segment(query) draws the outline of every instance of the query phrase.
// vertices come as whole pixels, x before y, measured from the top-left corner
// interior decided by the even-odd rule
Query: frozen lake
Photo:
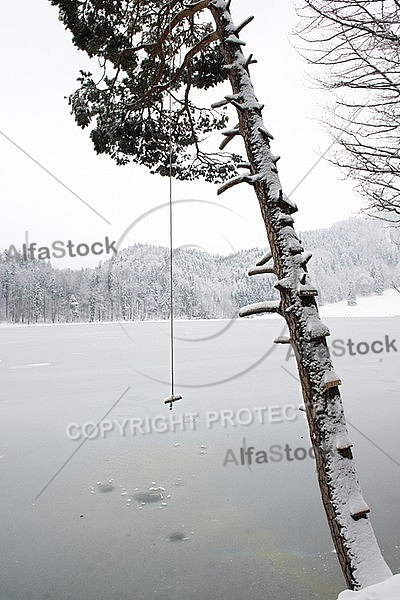
[[[2,543],[0,597],[5,600],[228,600],[332,600],[345,586],[334,554],[317,487],[313,458],[303,455],[310,447],[304,414],[288,406],[302,404],[294,360],[288,357],[288,346],[272,346],[272,340],[282,333],[282,322],[272,318],[237,322],[176,322],[176,382],[183,399],[170,414],[162,402],[169,393],[169,323],[150,323],[15,327],[1,328],[0,451],[0,524]],[[355,348],[364,341],[370,348],[368,353],[350,355],[347,347],[332,359],[343,382],[341,391],[364,496],[371,507],[373,524],[385,557],[392,569],[399,571],[400,435],[399,353],[400,349],[400,317],[324,319],[332,333],[330,340],[352,340]],[[84,423],[98,423],[106,414],[115,429],[85,442],[68,438],[67,426],[76,437]],[[268,453],[268,463],[240,465],[240,447]],[[291,459],[271,460],[270,447],[288,445]],[[383,353],[372,353],[371,343],[382,340]],[[125,424],[121,435],[115,423]]]

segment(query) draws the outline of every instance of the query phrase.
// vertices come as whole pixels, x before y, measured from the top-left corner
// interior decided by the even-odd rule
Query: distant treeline
[[[54,268],[48,260],[25,260],[22,254],[18,257],[8,257],[5,250],[0,256],[0,320],[13,323],[58,322],[165,319],[169,318],[169,254],[166,248],[144,245],[135,245],[119,252],[114,258],[97,267],[77,270]],[[395,240],[399,238],[398,230],[388,229],[379,221],[357,218],[338,223],[328,229],[301,233],[304,248],[313,252],[313,258],[309,264],[311,277],[319,291],[319,303],[328,303],[362,295],[381,294],[393,282],[400,283],[400,249]],[[176,317],[190,319],[229,318],[237,314],[240,307],[259,301],[279,298],[274,286],[276,278],[272,276],[247,277],[247,272],[265,252],[265,249],[251,249],[227,256],[211,255],[195,249],[185,248],[174,251],[174,292]]]

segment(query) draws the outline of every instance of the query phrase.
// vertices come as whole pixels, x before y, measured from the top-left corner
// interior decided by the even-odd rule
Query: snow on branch
[[[316,296],[318,295],[318,291],[313,285],[310,281],[307,273],[304,273],[304,277],[302,277],[298,284],[297,289],[297,293],[298,293],[300,297],[311,297]]]
[[[278,313],[280,308],[280,301],[267,301],[248,305],[240,309],[239,314],[240,317],[245,317],[257,314],[266,313]]]
[[[293,237],[297,240],[299,239],[292,225],[284,225],[280,230],[280,235],[285,238],[289,238]]]
[[[234,178],[222,185],[217,191],[217,195],[220,195],[229,189],[239,184],[243,183],[247,183],[253,185],[258,181],[259,177],[256,175],[242,175]]]
[[[297,205],[290,200],[286,195],[281,193],[277,198],[278,202],[283,208],[285,210],[290,214],[292,214],[298,211]]]
[[[276,338],[273,341],[274,344],[290,344],[291,342],[290,338],[286,336],[280,336]]]
[[[224,99],[212,104],[211,107],[213,109],[215,109],[223,107],[229,104],[229,99],[228,101],[225,97]]]
[[[232,129],[225,130],[221,133],[227,138],[223,140],[219,147],[220,150],[222,150],[238,135],[240,135],[239,123]]]
[[[301,254],[304,250],[304,249],[298,240],[297,240],[293,237],[287,239],[287,246],[289,250],[292,254]]]
[[[233,34],[231,34],[224,40],[226,44],[227,43],[234,44],[236,45],[245,46],[246,44],[247,43],[242,40],[241,40]]]
[[[268,261],[272,259],[272,254],[269,250],[255,265],[259,267],[265,265]]]
[[[304,249],[301,245],[295,231],[291,225],[284,225],[279,232],[284,241],[287,248],[293,255],[303,253]]]
[[[272,202],[282,202],[282,188],[280,184],[279,180],[275,181],[269,181],[269,174],[266,169],[263,174],[264,179],[269,182],[268,196],[268,200]]]
[[[273,140],[274,140],[274,138],[272,134],[263,126],[262,126],[258,128],[259,132],[268,139]]]
[[[239,100],[243,99],[242,95],[240,93],[238,94],[227,94],[225,97],[226,100],[230,103],[231,103],[234,101],[238,102]]]
[[[294,223],[294,220],[292,216],[284,213],[280,213],[278,219],[281,224],[286,225],[290,225]]]
[[[256,266],[248,271],[248,275],[250,276],[266,274],[276,274],[275,269],[272,267],[267,267],[263,266],[259,267]]]
[[[229,137],[232,137],[240,134],[239,125],[239,124],[232,129],[223,130],[222,135]]]
[[[232,99],[231,103],[233,106],[239,110],[243,111],[247,110],[248,111],[257,110],[260,112],[264,109],[265,105],[258,102],[254,102],[247,100],[246,102],[240,103]]]
[[[293,258],[298,266],[302,268],[305,268],[307,264],[312,257],[312,253],[310,252],[303,252],[298,254],[294,257]]]
[[[235,26],[234,33],[237,35],[251,22],[254,20],[254,16],[249,16],[249,17],[245,19],[242,23],[237,26]]]
[[[359,493],[350,499],[350,512],[351,516],[354,520],[358,520],[366,516],[370,511],[369,507],[360,493]]]
[[[291,285],[291,279],[290,277],[286,277],[277,281],[274,286],[277,290],[281,291],[285,290],[290,289]]]
[[[304,306],[303,311],[305,328],[308,340],[317,340],[326,337],[330,335],[330,331],[328,327],[321,321],[318,311],[315,305],[310,306]]]
[[[238,67],[236,63],[231,63],[233,64],[226,64],[222,66],[222,69],[228,71],[232,70]]]
[[[215,8],[223,10],[229,10],[231,4],[231,0],[211,0],[213,1],[209,4],[212,4]]]
[[[354,445],[350,439],[347,433],[348,432],[344,432],[340,434],[336,434],[334,443],[335,447],[338,451],[341,451],[346,450],[350,448]]]
[[[331,369],[325,373],[324,380],[324,384],[327,389],[335,387],[336,387],[343,384],[342,383],[339,377],[333,369]]]
[[[319,316],[307,320],[306,331],[309,339],[312,340],[318,339],[324,337],[330,336],[330,331],[328,327],[321,321]]]

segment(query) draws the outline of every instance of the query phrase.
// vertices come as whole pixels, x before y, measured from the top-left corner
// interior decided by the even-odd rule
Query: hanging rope
[[[169,38],[171,50],[169,58],[169,95],[168,106],[170,123],[169,121],[169,268],[169,276],[170,316],[170,367],[171,395],[163,401],[165,404],[169,404],[169,409],[173,410],[173,403],[183,398],[179,395],[175,395],[175,355],[174,332],[174,299],[173,276],[173,199],[172,176],[173,153],[172,144],[172,97],[171,93],[172,85],[172,68],[173,56],[171,44],[171,36],[172,32],[170,4],[168,2]]]
[[[175,363],[174,334],[174,306],[173,273],[173,219],[172,196],[172,146],[170,145],[170,165],[169,188],[169,238],[170,248],[169,246],[170,254],[170,327],[170,352],[171,374],[171,395],[174,395],[175,387],[175,372],[174,367]],[[170,106],[171,104],[171,96],[170,98]],[[170,138],[170,143],[171,145],[171,136]],[[171,107],[170,112],[171,114]]]

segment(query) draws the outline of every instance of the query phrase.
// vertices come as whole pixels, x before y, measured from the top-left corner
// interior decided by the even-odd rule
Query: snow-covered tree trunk
[[[325,338],[330,332],[320,320],[315,299],[317,292],[310,282],[306,265],[312,255],[304,251],[293,227],[292,215],[297,209],[283,193],[276,166],[278,158],[273,156],[270,150],[271,135],[263,123],[262,108],[255,95],[249,72],[252,59],[245,59],[242,50],[243,43],[238,36],[243,24],[238,27],[234,25],[229,9],[230,1],[214,0],[209,4],[221,42],[221,49],[234,93],[225,99],[238,109],[239,124],[238,131],[225,134],[233,136],[239,133],[243,136],[249,163],[247,173],[220,188],[221,192],[235,184],[244,182],[253,185],[258,198],[270,245],[271,255],[259,262],[265,264],[272,259],[271,268],[263,272],[274,272],[278,279],[276,286],[282,298],[275,306],[265,306],[266,311],[274,310],[285,318],[290,332],[290,339],[295,351],[312,444],[315,450],[318,477],[322,498],[338,557],[348,586],[355,590],[384,580],[391,576],[391,571],[383,559],[368,516],[369,510],[362,496],[354,463],[338,386],[340,382],[333,369]],[[272,80],[270,93],[277,93]]]

